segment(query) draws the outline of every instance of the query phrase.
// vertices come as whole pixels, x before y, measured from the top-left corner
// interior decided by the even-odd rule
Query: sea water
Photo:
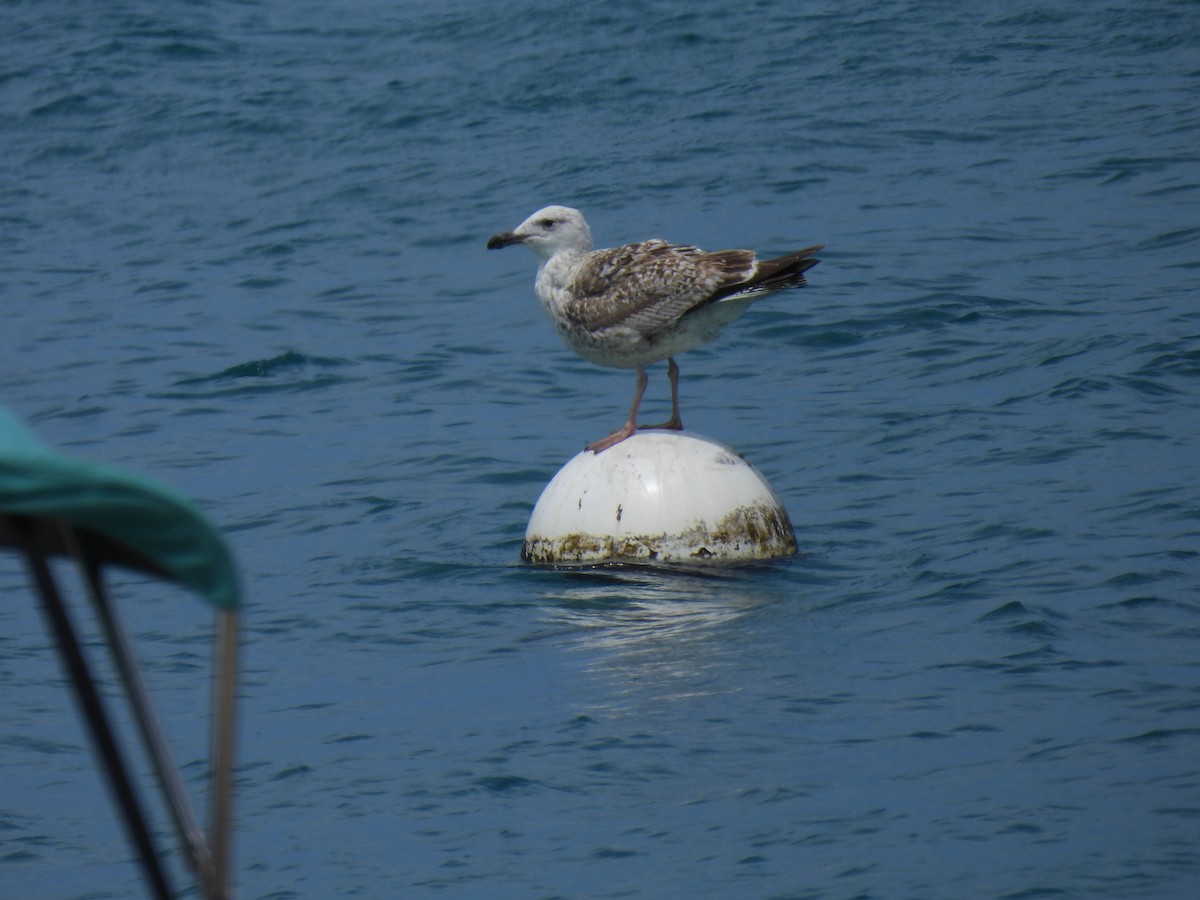
[[[247,589],[234,881],[239,897],[700,897],[731,898],[1194,897],[1200,885],[1200,12],[1194,3],[686,2],[117,2],[91,5],[50,0],[0,6],[0,401],[62,451],[137,471],[193,496],[230,540]],[[593,367],[563,348],[531,294],[535,259],[521,248],[487,254],[485,240],[549,202],[582,208],[600,247],[650,237],[772,254],[826,242],[808,288],[760,302],[711,346],[681,357],[684,424],[741,450],[770,480],[794,519],[801,555],[773,566],[705,575],[628,571],[556,574],[518,563],[523,527],[542,487],[579,448],[621,425],[634,389],[632,373]],[[0,895],[16,898],[124,898],[144,895],[17,557],[0,556]],[[212,615],[190,595],[119,575],[115,587],[186,779],[203,811]],[[652,369],[645,417],[664,419],[669,395],[662,366]]]

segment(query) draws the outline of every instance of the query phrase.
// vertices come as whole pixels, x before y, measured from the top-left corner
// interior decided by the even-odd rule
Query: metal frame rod
[[[64,538],[79,563],[119,672],[124,683],[132,710],[175,826],[186,857],[208,895],[212,880],[212,858],[208,842],[194,812],[178,770],[172,759],[167,740],[151,700],[129,638],[109,600],[100,569],[94,558],[64,524]]]
[[[216,674],[213,707],[213,750],[211,847],[213,863],[212,900],[227,900],[231,895],[231,870],[233,775],[235,756],[236,715],[239,638],[239,618],[236,612],[222,609],[218,614],[215,659]]]
[[[42,600],[41,604],[50,630],[56,639],[79,703],[98,751],[104,761],[109,783],[131,839],[140,857],[152,894],[160,900],[171,900],[174,894],[157,854],[147,821],[131,779],[128,767],[117,743],[114,732],[57,585],[45,556],[34,546],[26,546],[25,555]]]

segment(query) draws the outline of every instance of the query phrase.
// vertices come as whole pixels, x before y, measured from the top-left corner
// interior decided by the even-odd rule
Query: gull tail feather
[[[806,283],[805,273],[820,262],[813,254],[823,249],[825,245],[816,245],[775,258],[758,262],[754,275],[741,282],[731,285],[713,299],[720,300],[737,296],[749,295],[760,296],[767,293],[790,288],[803,287]]]

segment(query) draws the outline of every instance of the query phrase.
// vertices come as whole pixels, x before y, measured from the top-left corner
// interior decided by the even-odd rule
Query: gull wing
[[[669,327],[691,310],[733,292],[756,273],[755,253],[747,250],[730,250],[707,252],[692,246],[671,244],[659,239],[589,253],[567,288],[571,298],[566,305],[566,316],[591,331],[623,326],[647,335]]]

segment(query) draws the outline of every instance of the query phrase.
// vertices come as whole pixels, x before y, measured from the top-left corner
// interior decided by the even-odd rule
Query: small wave
[[[267,378],[310,366],[327,368],[338,367],[348,364],[345,360],[304,355],[294,351],[288,351],[275,357],[242,363],[210,375],[198,376],[177,381],[174,386],[188,386],[213,383],[245,378]]]
[[[317,390],[345,383],[348,378],[329,372],[314,372],[313,369],[332,369],[350,365],[348,361],[340,359],[305,355],[294,351],[289,351],[274,357],[245,362],[212,374],[189,377],[175,382],[172,387],[177,389],[153,395],[156,399],[196,399],[285,392],[290,393]]]
[[[1191,227],[1163,232],[1140,242],[1134,248],[1134,252],[1144,252],[1190,244],[1200,239],[1200,227]]]

